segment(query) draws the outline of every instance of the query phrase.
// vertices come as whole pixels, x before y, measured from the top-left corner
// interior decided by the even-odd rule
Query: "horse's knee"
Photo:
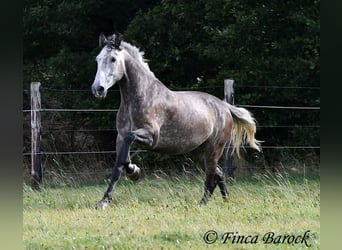
[[[128,145],[132,144],[132,142],[136,139],[136,135],[134,133],[130,132],[129,132],[125,135],[124,140],[125,144]]]

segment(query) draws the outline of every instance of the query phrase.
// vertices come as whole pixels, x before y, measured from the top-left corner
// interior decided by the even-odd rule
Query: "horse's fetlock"
[[[123,165],[125,170],[126,170],[127,173],[130,173],[134,170],[130,168],[130,164],[131,166],[130,162],[125,162],[127,163],[122,163],[122,165]]]
[[[128,178],[129,178],[134,181],[137,181],[140,177],[141,170],[140,169],[137,165],[133,164],[129,164],[129,166],[130,172],[126,171],[127,173]]]

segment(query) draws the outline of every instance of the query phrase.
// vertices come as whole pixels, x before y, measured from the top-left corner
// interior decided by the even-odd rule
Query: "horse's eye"
[[[110,60],[113,64],[116,60],[114,57],[111,57]]]

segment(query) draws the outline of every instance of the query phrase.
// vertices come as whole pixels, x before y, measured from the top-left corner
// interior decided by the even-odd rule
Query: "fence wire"
[[[309,110],[313,111],[320,110],[320,107],[292,106],[261,105],[256,105],[234,104],[237,106],[249,108],[274,109],[304,110]],[[320,87],[306,86],[277,86],[255,85],[234,85],[234,87],[239,88],[262,88],[285,89],[307,89],[320,90]],[[52,109],[54,108],[46,109],[43,108],[37,111],[44,112],[117,112],[119,109]],[[39,155],[62,155],[85,154],[115,154],[115,151],[80,151],[82,152],[72,151],[59,152],[40,152]],[[117,131],[114,127],[113,129],[82,129],[78,130],[64,129],[57,129],[43,130],[42,133],[71,132],[94,132]],[[320,125],[259,125],[258,128],[320,128]],[[263,149],[320,149],[320,146],[304,146],[306,145],[298,146],[285,146],[269,145],[267,146],[262,146]],[[91,93],[89,89],[57,89],[41,87],[40,89],[43,91],[60,92],[87,92]],[[194,90],[207,89],[224,88],[220,85],[221,86],[215,86],[200,87],[188,88],[173,88],[173,90]],[[140,150],[136,151],[132,151],[134,155],[143,152],[147,152],[144,150]],[[30,156],[33,154],[30,152],[24,152],[22,156]],[[31,109],[25,109],[21,112],[28,113],[32,111]],[[111,90],[109,91],[115,92],[119,91],[118,89]],[[29,90],[24,90],[24,92],[29,92]],[[244,148],[248,148],[247,146]]]

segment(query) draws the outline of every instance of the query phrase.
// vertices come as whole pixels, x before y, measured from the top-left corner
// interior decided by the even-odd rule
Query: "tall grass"
[[[320,245],[320,190],[319,179],[302,177],[292,178],[281,175],[261,175],[254,178],[241,179],[229,188],[230,194],[229,202],[223,202],[218,189],[206,206],[198,206],[199,201],[203,193],[203,176],[171,178],[146,178],[136,183],[124,179],[118,185],[114,195],[114,199],[107,210],[95,210],[94,205],[102,196],[107,185],[97,185],[45,186],[42,193],[32,192],[28,186],[24,184],[23,189],[23,239],[26,249],[204,249],[208,247],[223,249],[306,249],[305,244],[264,244],[262,237],[265,233],[273,232],[277,235],[301,235],[310,229],[310,236],[307,241],[311,244],[311,249],[318,249]],[[233,243],[229,240],[223,243],[222,236],[226,232],[233,232],[239,235],[259,235],[257,244]],[[209,230],[215,230],[219,237],[217,241],[210,245],[205,242],[203,236]]]

